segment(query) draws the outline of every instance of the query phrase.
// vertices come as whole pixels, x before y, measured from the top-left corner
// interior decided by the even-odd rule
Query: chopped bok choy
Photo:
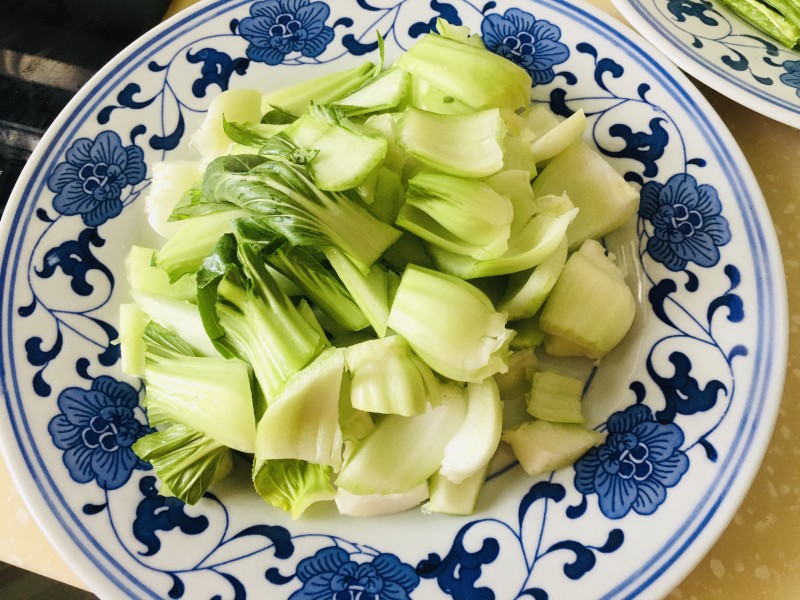
[[[163,493],[193,504],[241,458],[251,462],[252,487],[266,502],[298,518],[315,503],[326,502],[348,516],[377,516],[421,506],[425,513],[466,515],[474,511],[494,458],[508,456],[508,443],[524,469],[534,475],[567,465],[603,438],[586,426],[581,403],[588,380],[560,374],[559,355],[603,357],[627,334],[637,307],[623,271],[597,240],[634,216],[639,194],[586,140],[587,117],[581,109],[564,118],[531,101],[531,78],[523,68],[487,50],[479,35],[439,20],[436,33],[424,36],[388,68],[380,60],[333,74],[320,65],[308,68],[320,76],[276,91],[229,90],[216,97],[191,143],[197,159],[156,165],[146,207],[152,227],[167,239],[160,248],[133,247],[126,263],[133,303],[122,306],[119,331],[124,371],[144,379],[147,416],[153,430],[135,443],[134,452],[154,466]]]

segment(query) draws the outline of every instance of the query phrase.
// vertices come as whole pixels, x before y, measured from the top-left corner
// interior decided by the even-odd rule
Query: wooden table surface
[[[797,466],[800,453],[800,403],[795,401],[800,395],[800,367],[797,363],[800,340],[800,256],[797,247],[800,235],[800,132],[751,111],[698,84],[699,88],[723,118],[747,157],[764,194],[779,236],[789,292],[790,330],[789,368],[776,429],[763,463],[749,493],[726,531],[689,576],[667,597],[671,600],[693,600],[745,598],[749,600],[787,600],[800,597],[800,470]],[[4,462],[0,458],[0,560],[29,569],[79,587],[87,587],[66,565],[37,526],[16,490]],[[622,20],[609,0],[588,0],[592,4]],[[176,0],[171,10],[172,15],[194,0]]]

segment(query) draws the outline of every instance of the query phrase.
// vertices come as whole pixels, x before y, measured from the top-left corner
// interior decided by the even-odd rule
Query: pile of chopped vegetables
[[[428,513],[471,514],[498,446],[507,442],[525,471],[534,476],[568,465],[603,438],[586,426],[581,404],[585,382],[557,368],[537,368],[537,356],[602,358],[624,338],[634,318],[635,301],[622,272],[598,240],[634,216],[640,195],[582,138],[587,120],[581,111],[565,119],[530,101],[531,78],[522,68],[486,50],[479,36],[440,21],[437,32],[423,37],[389,68],[370,63],[272,92],[230,90],[218,95],[191,143],[201,157],[196,161],[168,161],[155,165],[146,208],[151,226],[167,240],[160,249],[133,247],[126,263],[133,301],[121,307],[121,346],[125,372],[144,378],[146,415],[155,431],[137,441],[133,450],[160,476],[160,492],[195,504],[212,484],[230,473],[234,454],[252,461],[253,487],[268,502],[298,517],[314,502],[333,500],[344,515],[376,515],[405,510],[423,503]]]

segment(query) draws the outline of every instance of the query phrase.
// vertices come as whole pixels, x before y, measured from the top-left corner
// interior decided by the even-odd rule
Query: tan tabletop
[[[776,227],[783,255],[789,293],[790,327],[789,370],[776,429],[765,459],[751,489],[727,530],[691,574],[667,597],[671,600],[700,600],[713,599],[784,600],[800,598],[800,470],[797,465],[800,454],[800,404],[794,401],[800,394],[800,365],[795,366],[800,346],[800,256],[797,248],[800,231],[800,131],[768,119],[734,103],[703,86],[699,86],[729,127],[747,157],[765,196]],[[86,587],[60,558],[30,516],[12,482],[0,457],[0,560],[23,567],[80,587]],[[594,5],[621,19],[609,0],[588,0]],[[176,0],[174,9],[191,5],[194,0]]]

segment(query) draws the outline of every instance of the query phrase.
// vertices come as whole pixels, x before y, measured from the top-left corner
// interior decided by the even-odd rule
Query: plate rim
[[[757,437],[750,441],[758,444],[758,452],[752,453],[752,444],[746,454],[751,467],[745,477],[729,477],[727,490],[722,491],[701,525],[691,527],[697,533],[670,554],[675,556],[675,561],[660,568],[627,594],[634,595],[645,589],[650,594],[669,592],[698,563],[728,525],[745,496],[763,460],[779,409],[784,379],[774,374],[784,373],[788,355],[788,329],[784,326],[784,335],[779,335],[773,349],[778,360],[764,372],[765,384],[764,407],[771,408],[767,422],[762,418],[754,420]],[[26,165],[12,193],[0,224],[0,238],[7,247],[14,240],[26,190],[49,155],[55,151],[53,141],[67,133],[69,117],[95,99],[97,91],[117,76],[119,67],[129,65],[124,71],[130,73],[146,60],[144,49],[150,55],[169,43],[167,35],[200,18],[205,21],[217,17],[216,8],[224,13],[250,0],[203,0],[187,10],[174,16],[137,39],[106,64],[69,103],[49,128]],[[583,12],[598,26],[618,37],[632,49],[642,49],[650,55],[642,57],[695,103],[697,114],[702,116],[710,130],[721,136],[733,165],[746,166],[739,174],[745,191],[752,187],[757,192],[753,208],[760,224],[772,224],[767,207],[756,180],[740,148],[717,113],[695,86],[653,46],[632,29],[606,12],[582,0],[569,0],[576,12]],[[81,579],[92,582],[92,589],[112,596],[123,588],[111,584],[107,568],[93,564],[81,543],[64,529],[61,516],[54,514],[53,507],[42,495],[35,473],[12,459],[11,452],[27,453],[15,436],[13,445],[0,435],[0,446],[13,481],[34,519],[56,550]],[[766,238],[762,242],[764,259],[774,267],[775,276],[784,272],[774,227],[761,228]],[[775,280],[767,289],[780,292],[772,297],[775,318],[788,324],[788,305],[784,277],[782,286]],[[9,278],[7,260],[4,256],[0,273],[0,283],[5,287]],[[5,363],[0,362],[0,378],[6,391]],[[3,329],[7,307],[0,307],[0,333]],[[12,399],[4,393],[4,405],[8,407]],[[725,517],[719,517],[719,508],[725,508]],[[10,419],[16,437],[17,423]],[[77,556],[69,548],[81,550]],[[608,595],[616,595],[617,588]],[[632,578],[632,573],[621,586]],[[693,545],[691,554],[686,550]],[[521,0],[534,3],[538,0]]]

